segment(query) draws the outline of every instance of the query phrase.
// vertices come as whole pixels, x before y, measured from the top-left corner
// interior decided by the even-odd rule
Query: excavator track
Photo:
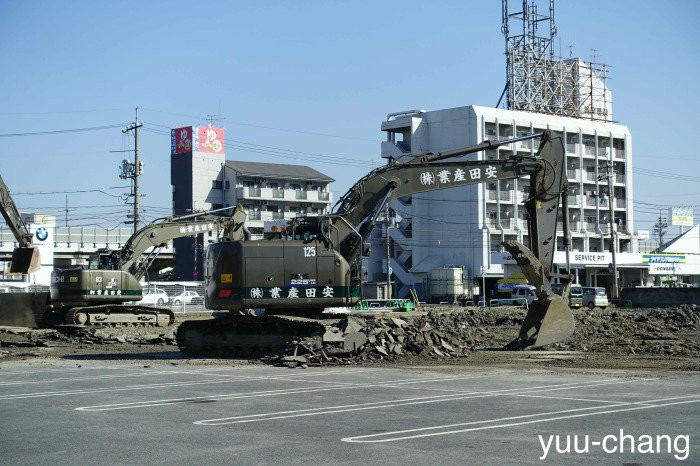
[[[183,322],[178,328],[176,335],[178,347],[185,356],[192,357],[256,357],[273,354],[282,351],[295,339],[304,338],[322,337],[326,330],[326,325],[320,320],[301,317],[280,315],[266,316],[235,315],[209,320],[192,320]]]
[[[133,306],[121,305],[100,305],[96,306],[87,306],[49,309],[44,312],[43,319],[45,327],[52,327],[60,325],[80,326],[97,325],[112,325],[116,326],[143,325],[165,327],[173,324],[175,316],[172,310],[138,305]]]

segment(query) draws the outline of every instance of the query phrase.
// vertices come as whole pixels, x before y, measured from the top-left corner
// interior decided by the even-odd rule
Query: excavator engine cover
[[[41,263],[39,251],[36,247],[18,247],[13,252],[8,274],[10,275],[17,274],[28,274],[39,270]]]

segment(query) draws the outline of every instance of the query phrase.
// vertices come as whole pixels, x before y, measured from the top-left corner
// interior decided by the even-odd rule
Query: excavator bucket
[[[18,247],[13,252],[9,269],[7,273],[11,275],[16,274],[21,274],[25,275],[37,271],[40,267],[41,264],[39,250],[35,247]]]
[[[534,300],[530,306],[520,330],[519,337],[508,345],[506,349],[535,349],[564,340],[572,334],[575,326],[572,311],[562,297],[553,294],[550,298]]]

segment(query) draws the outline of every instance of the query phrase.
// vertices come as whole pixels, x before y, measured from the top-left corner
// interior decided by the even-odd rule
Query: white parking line
[[[133,390],[156,389],[212,384],[247,381],[264,380],[285,380],[291,377],[300,377],[292,374],[275,377],[269,376],[252,377],[250,376],[233,376],[223,379],[217,379],[193,381],[172,382],[125,386],[113,387],[107,387],[91,389],[77,389],[57,391],[48,391],[27,393],[6,395],[0,395],[0,400],[35,398],[41,397],[60,396],[78,395],[94,393],[110,392],[120,392]],[[306,376],[311,378],[317,375],[324,375],[324,372],[308,373]],[[336,371],[347,374],[352,372],[347,370]],[[307,380],[310,382],[316,382],[313,380]]]
[[[663,407],[700,402],[700,395],[691,395],[691,396],[672,398],[672,399],[693,398],[689,400],[655,404],[661,401],[666,401],[671,399],[648,400],[640,402],[629,403],[627,408],[616,407],[592,407],[557,411],[519,416],[508,417],[446,425],[436,426],[351,437],[342,438],[341,441],[355,443],[382,443],[445,435],[450,435],[483,430],[498,429],[531,424],[616,413]],[[470,425],[509,421],[532,418],[542,416],[548,416],[578,412],[578,414],[565,415],[539,419],[533,419],[514,422],[438,432],[427,432],[432,430],[445,429]],[[596,409],[600,410],[595,412],[581,413],[581,411],[588,411]]]
[[[565,390],[577,388],[585,388],[595,386],[609,385],[632,382],[632,380],[606,380],[587,383],[569,383],[554,385],[549,384],[543,386],[509,389],[490,391],[463,392],[460,394],[440,395],[413,398],[397,399],[387,401],[323,407],[299,410],[255,414],[196,421],[193,424],[210,426],[256,422],[309,416],[333,414],[354,411],[384,409],[412,405],[447,402],[451,401],[526,393],[532,391],[542,392],[546,391]]]
[[[344,385],[332,387],[302,387],[259,391],[239,393],[233,393],[218,395],[211,395],[198,397],[152,400],[128,403],[120,403],[82,407],[74,408],[80,411],[104,411],[143,408],[184,403],[182,404],[214,400],[218,401],[232,399],[237,399],[274,396],[282,395],[287,396],[292,394],[321,392],[339,390],[385,387],[392,388],[406,384],[429,383],[464,379],[466,377],[444,377],[440,378],[411,379],[388,382],[368,383],[360,384]],[[319,383],[320,381],[311,381]]]

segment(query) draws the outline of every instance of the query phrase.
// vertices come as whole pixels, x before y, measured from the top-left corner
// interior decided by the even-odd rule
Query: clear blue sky
[[[118,176],[120,161],[134,144],[120,129],[133,120],[135,106],[144,125],[139,142],[145,170],[141,186],[146,221],[169,214],[172,199],[169,172],[170,127],[205,124],[207,116],[222,113],[228,159],[306,164],[338,180],[332,186],[334,201],[373,166],[381,164],[380,143],[385,137],[379,128],[387,113],[411,109],[433,110],[468,105],[495,106],[505,83],[505,63],[500,1],[246,1],[170,2],[24,1],[6,0],[0,3],[0,141],[1,173],[21,210],[56,214],[62,226],[68,197],[70,225],[115,226],[131,211],[118,197],[130,189]],[[694,205],[696,218],[700,217],[700,158],[697,154],[699,52],[698,1],[586,1],[558,0],[556,13],[557,45],[565,56],[571,44],[575,55],[590,61],[592,49],[597,49],[598,60],[611,66],[614,119],[628,126],[633,134],[634,174],[637,229],[651,229],[661,205]],[[45,135],[7,137],[3,135],[107,126],[122,125],[103,130]],[[539,0],[540,8],[547,9],[548,1]]]

